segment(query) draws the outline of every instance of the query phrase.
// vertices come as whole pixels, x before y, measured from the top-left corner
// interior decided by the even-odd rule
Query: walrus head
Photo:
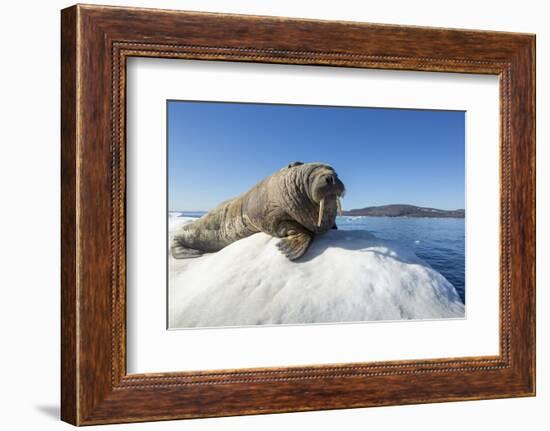
[[[337,214],[340,210],[340,198],[345,194],[345,186],[331,166],[323,163],[308,163],[294,162],[289,165],[280,173],[284,175],[285,192],[287,205],[294,217],[309,229],[315,232],[322,232],[332,228]]]
[[[342,196],[345,192],[345,186],[339,178],[337,174],[331,166],[319,164],[316,168],[312,170],[308,177],[310,195],[313,201],[319,204],[327,198],[338,197]]]
[[[308,178],[309,194],[313,202],[319,205],[319,210],[318,215],[317,226],[321,226],[324,215],[326,209],[331,210],[336,206],[337,212],[341,212],[340,198],[345,194],[345,186],[338,176],[334,169],[330,165],[319,164],[316,168],[311,171]]]

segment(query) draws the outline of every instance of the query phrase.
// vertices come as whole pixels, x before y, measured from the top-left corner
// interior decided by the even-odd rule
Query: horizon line
[[[433,209],[437,210],[446,211],[456,211],[465,210],[465,208],[460,208],[444,209],[433,206],[422,206],[413,204],[401,203],[391,203],[389,204],[373,205],[361,207],[346,209],[342,209],[342,212],[377,207],[381,207],[393,205],[402,205],[413,206],[419,208]],[[181,210],[183,209],[174,210],[176,209],[168,209],[168,212],[207,212],[212,210],[216,207],[208,210],[187,209]]]

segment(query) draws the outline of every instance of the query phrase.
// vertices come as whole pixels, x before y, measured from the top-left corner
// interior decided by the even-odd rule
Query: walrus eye
[[[335,182],[333,177],[331,176],[327,176],[325,180],[326,182],[326,184],[331,185],[335,183],[333,182]]]

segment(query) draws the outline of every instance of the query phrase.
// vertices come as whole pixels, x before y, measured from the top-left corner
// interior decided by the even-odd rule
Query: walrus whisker
[[[318,221],[317,226],[320,227],[322,222],[323,215],[324,209],[324,204],[325,198],[322,198],[319,204],[319,210]]]

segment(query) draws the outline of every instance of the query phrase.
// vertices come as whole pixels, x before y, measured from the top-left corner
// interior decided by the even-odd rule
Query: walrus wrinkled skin
[[[345,187],[332,167],[326,164],[294,162],[260,182],[249,191],[235,198],[225,201],[196,221],[185,225],[174,236],[171,245],[171,253],[176,259],[197,257],[205,253],[218,251],[234,242],[259,232],[264,232],[274,237],[282,238],[276,245],[289,260],[296,260],[305,253],[314,237],[336,227],[335,222],[338,209],[338,199],[345,193]]]

